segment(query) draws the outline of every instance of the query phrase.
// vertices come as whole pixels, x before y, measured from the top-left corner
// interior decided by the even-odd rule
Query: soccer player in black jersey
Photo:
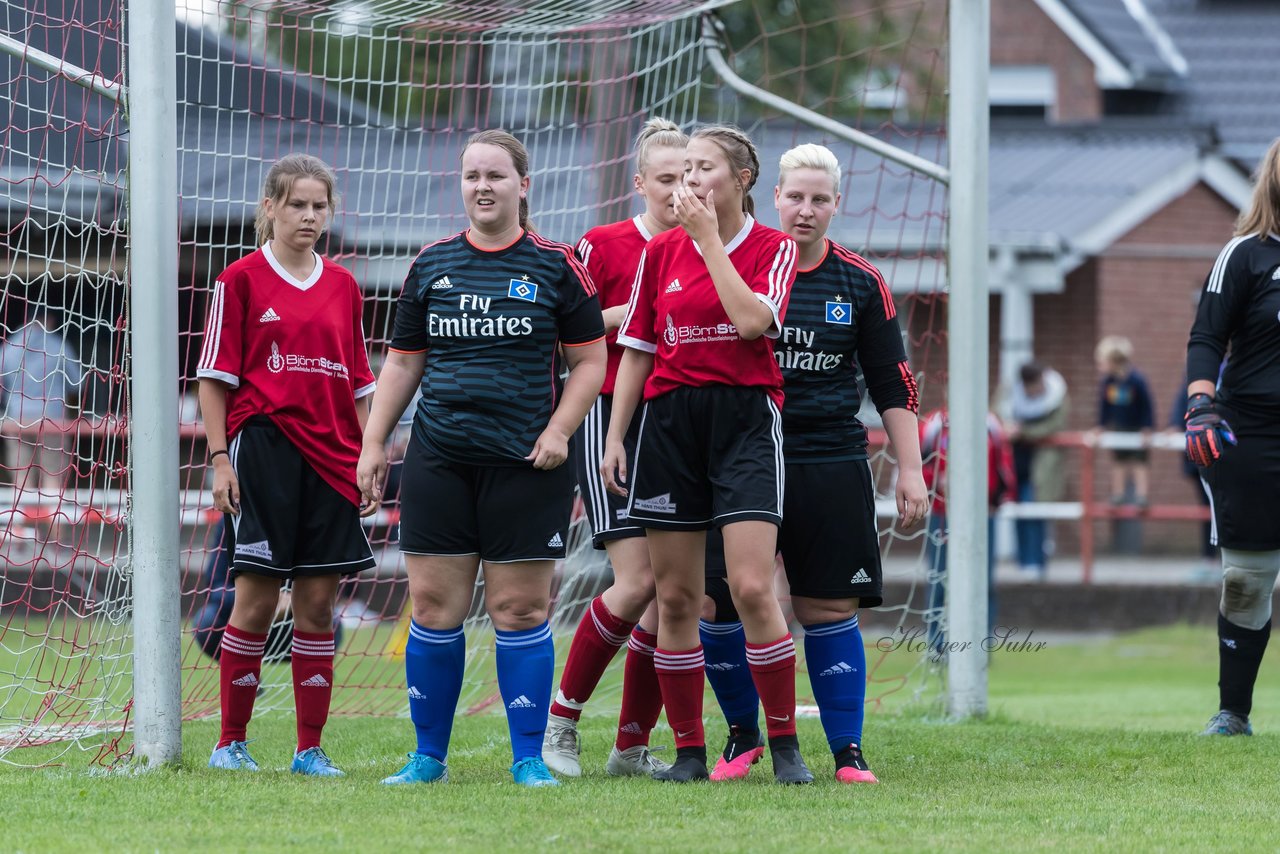
[[[856,610],[883,602],[873,479],[867,459],[866,430],[857,417],[861,402],[857,381],[859,370],[881,416],[898,462],[896,500],[900,523],[909,526],[924,518],[927,504],[918,435],[916,383],[908,365],[890,288],[875,267],[858,255],[824,237],[839,203],[840,166],[833,152],[822,146],[806,143],[783,154],[775,197],[781,229],[799,245],[798,271],[785,328],[774,353],[783,371],[787,400],[782,414],[786,479],[783,519],[779,540],[796,616],[803,626],[806,661],[813,693],[836,764],[836,779],[843,783],[877,782],[861,752],[867,665]]]
[[[1189,339],[1187,359],[1188,401],[1185,418],[1187,456],[1197,466],[1211,498],[1215,541],[1222,551],[1223,588],[1218,617],[1220,706],[1203,735],[1249,735],[1253,688],[1271,630],[1272,595],[1280,565],[1280,528],[1275,519],[1280,506],[1280,198],[1280,140],[1275,141],[1259,166],[1250,207],[1238,220],[1235,237],[1223,248],[1207,279]],[[1229,348],[1226,366],[1218,373]]]
[[[462,194],[470,228],[425,247],[412,264],[399,300],[392,340],[366,431],[357,473],[367,501],[377,502],[386,467],[385,441],[419,385],[423,391],[404,463],[401,490],[401,550],[406,558],[413,612],[406,652],[408,701],[419,744],[406,765],[384,784],[445,782],[449,736],[464,673],[465,647],[462,625],[469,611],[480,562],[484,562],[486,607],[495,627],[497,676],[509,723],[516,783],[532,787],[558,785],[540,756],[553,680],[554,648],[547,619],[554,561],[564,557],[574,491],[568,444],[601,389],[606,363],[603,320],[592,280],[569,247],[533,234],[528,222],[529,156],[523,145],[506,131],[486,130],[471,136],[462,152]],[[570,371],[561,388],[561,358]]]

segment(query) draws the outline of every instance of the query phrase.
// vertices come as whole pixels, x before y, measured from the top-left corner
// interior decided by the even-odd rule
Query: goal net
[[[731,67],[746,81],[788,101],[932,163],[946,163],[946,4],[925,0],[805,0],[801,2],[738,3],[718,15]],[[946,185],[835,135],[817,130],[777,110],[763,108],[723,87],[714,96],[718,114],[739,123],[759,146],[763,172],[754,196],[762,221],[776,226],[771,203],[779,156],[790,147],[807,142],[824,143],[836,153],[842,165],[841,204],[828,236],[876,264],[891,288],[908,355],[919,387],[921,418],[944,407],[947,393],[946,238]],[[940,712],[944,698],[940,657],[929,654],[929,638],[944,637],[945,564],[937,557],[946,531],[923,523],[905,530],[897,525],[894,495],[896,461],[887,445],[879,416],[865,394],[860,418],[871,428],[871,463],[876,482],[878,525],[884,568],[884,605],[859,612],[868,661],[868,711],[909,708],[927,713]],[[936,467],[936,455],[925,459],[926,470]]]
[[[532,219],[542,234],[572,244],[590,227],[635,214],[630,143],[645,118],[661,114],[688,128],[700,121],[736,120],[760,143],[764,171],[755,192],[762,222],[776,224],[769,200],[781,151],[801,141],[825,141],[840,155],[845,169],[844,202],[831,236],[877,263],[891,282],[926,408],[940,405],[944,387],[943,186],[734,94],[707,66],[703,15],[715,10],[727,61],[749,82],[934,161],[942,160],[944,23],[929,0],[687,3],[682,0],[558,0],[413,4],[383,0],[179,0],[176,58],[179,144],[181,528],[183,716],[192,719],[218,713],[217,646],[231,607],[219,515],[212,511],[194,376],[212,279],[254,246],[252,218],[265,169],[286,152],[307,151],[334,165],[342,198],[322,251],[350,268],[365,289],[365,324],[375,368],[387,344],[395,301],[408,266],[421,245],[465,227],[457,180],[462,140],[479,127],[505,127],[527,144],[533,159]],[[0,759],[31,765],[79,748],[105,764],[127,751],[131,660],[128,529],[129,300],[124,118],[114,102],[10,52],[3,53],[6,150],[0,157],[5,223],[3,336],[7,348],[32,322],[43,323],[41,370],[3,368],[8,402],[15,382],[30,391],[44,412],[15,420],[6,410],[0,564]],[[393,497],[368,526],[379,565],[340,587],[334,714],[405,715],[402,667],[408,589],[397,541],[398,503]],[[873,706],[936,694],[921,656],[882,655],[873,644],[920,624],[925,616],[924,530],[899,531],[881,517],[887,583],[886,608],[864,617]],[[120,83],[126,26],[119,0],[0,0],[5,36]],[[556,584],[553,626],[562,653],[587,604],[611,582],[604,554],[593,550],[580,508]],[[460,709],[481,710],[497,697],[492,633],[483,615],[479,582],[468,630],[468,675]],[[272,629],[256,712],[292,708],[286,610]],[[873,452],[882,506],[892,503],[893,462],[880,439]],[[618,677],[608,676],[589,711],[616,711]],[[393,442],[393,460],[408,438],[402,428]]]
[[[109,759],[127,720],[131,689],[129,620],[128,491],[128,374],[125,200],[126,178],[125,119],[117,104],[38,64],[38,52],[64,57],[109,84],[122,82],[119,9],[78,16],[71,1],[6,0],[0,7],[3,35],[31,50],[32,57],[0,52],[0,114],[4,116],[0,157],[0,475],[0,760],[15,748],[50,743],[84,745]]]

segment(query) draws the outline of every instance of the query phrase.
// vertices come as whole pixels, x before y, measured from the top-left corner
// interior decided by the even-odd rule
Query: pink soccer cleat
[[[764,748],[759,731],[745,731],[733,724],[723,753],[717,760],[715,766],[710,775],[710,780],[716,782],[743,779],[747,777],[753,764],[759,762],[764,752]]]
[[[859,783],[874,784],[879,782],[869,767],[858,744],[850,744],[848,747],[836,754],[836,780],[841,783],[850,784]]]

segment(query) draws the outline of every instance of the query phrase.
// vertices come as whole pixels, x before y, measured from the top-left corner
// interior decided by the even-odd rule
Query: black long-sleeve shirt
[[[1218,382],[1218,400],[1234,413],[1233,427],[1238,431],[1280,433],[1280,235],[1253,235],[1234,238],[1224,247],[1207,279],[1188,343],[1187,366],[1188,381],[1205,380]],[[1219,379],[1219,369],[1225,354],[1228,362]]]

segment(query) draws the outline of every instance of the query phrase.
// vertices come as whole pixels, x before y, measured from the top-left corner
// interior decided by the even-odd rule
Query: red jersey
[[[232,439],[251,415],[268,415],[322,478],[357,506],[360,500],[355,474],[363,435],[356,414],[355,400],[373,392],[376,383],[369,365],[362,324],[362,295],[353,275],[343,267],[317,254],[315,269],[307,281],[296,280],[275,258],[268,245],[230,265],[215,281],[197,376],[219,380],[231,387],[227,394],[227,439]]]
[[[732,265],[774,317],[773,329],[754,341],[742,340],[725,312],[699,247],[681,227],[653,237],[642,255],[627,312],[617,341],[623,345],[655,354],[654,368],[644,386],[646,401],[682,386],[732,385],[765,387],[777,404],[782,404],[782,374],[773,354],[773,341],[780,333],[796,271],[797,244],[780,231],[761,225],[748,215],[742,230],[725,246]]]
[[[578,243],[576,250],[596,286],[601,309],[606,309],[628,303],[634,282],[640,257],[652,236],[644,226],[640,215],[631,219],[597,227],[588,231]],[[601,394],[612,394],[623,348],[617,343],[618,331],[610,331],[606,337],[608,363]]]

